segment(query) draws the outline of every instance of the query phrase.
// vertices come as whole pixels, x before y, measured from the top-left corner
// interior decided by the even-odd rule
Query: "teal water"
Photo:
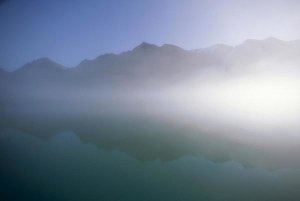
[[[9,129],[1,132],[0,144],[1,154],[1,176],[0,185],[2,200],[38,200],[77,201],[102,200],[106,201],[127,200],[149,200],[153,201],[162,200],[194,201],[221,200],[299,200],[300,196],[300,171],[296,169],[278,169],[273,171],[260,168],[245,167],[237,161],[213,162],[205,157],[186,155],[173,160],[140,160],[118,150],[103,150],[94,144],[81,141],[74,132],[61,132],[46,139],[42,139],[22,131]]]

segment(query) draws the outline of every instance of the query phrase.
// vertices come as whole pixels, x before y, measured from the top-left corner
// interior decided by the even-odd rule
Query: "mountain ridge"
[[[65,68],[75,68],[79,66],[83,63],[87,63],[94,60],[109,56],[119,56],[125,54],[129,52],[138,51],[146,51],[146,52],[164,49],[183,50],[181,51],[192,52],[201,53],[204,51],[209,51],[222,48],[232,49],[233,48],[240,48],[247,45],[251,44],[260,43],[267,43],[274,42],[279,43],[277,42],[288,44],[298,42],[300,43],[300,39],[292,40],[288,41],[279,39],[274,37],[268,37],[268,38],[260,40],[254,39],[248,39],[241,43],[235,46],[227,45],[228,44],[219,43],[206,47],[198,49],[192,50],[187,50],[175,45],[171,44],[164,44],[160,46],[153,44],[145,42],[143,42],[136,46],[132,49],[127,51],[124,51],[118,54],[112,53],[107,53],[100,55],[93,59],[86,59],[82,60],[79,64],[74,67],[66,67],[63,65],[51,60],[51,59],[45,57],[33,60],[23,65],[17,69],[11,72],[15,72],[25,67],[30,64],[34,63],[37,61],[49,60],[64,67]]]
[[[160,46],[144,42],[132,49],[118,54],[110,53],[104,54],[92,59],[86,59],[81,62],[75,67],[69,68],[55,62],[48,58],[42,58],[34,60],[22,66],[22,67],[6,76],[6,73],[1,73],[1,78],[10,77],[4,80],[12,80],[11,82],[23,82],[18,85],[25,85],[28,83],[37,84],[41,84],[45,82],[61,84],[62,86],[66,83],[76,86],[81,85],[100,86],[108,84],[113,85],[119,85],[149,83],[153,84],[164,83],[172,84],[189,78],[195,76],[201,75],[201,72],[208,71],[228,72],[229,71],[242,71],[246,72],[253,69],[253,65],[257,64],[258,68],[268,68],[272,70],[272,65],[277,67],[279,61],[287,64],[290,66],[298,66],[300,63],[299,51],[300,53],[300,40],[288,41],[283,41],[272,37],[261,40],[247,40],[236,46],[231,46],[223,44],[218,44],[197,50],[186,50],[180,47],[170,44],[164,44]]]

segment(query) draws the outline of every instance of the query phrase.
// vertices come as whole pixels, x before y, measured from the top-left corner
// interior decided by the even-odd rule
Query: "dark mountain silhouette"
[[[48,58],[41,58],[39,59],[33,60],[33,61],[26,64],[21,67],[22,68],[17,69],[14,73],[18,78],[26,78],[24,77],[35,79],[45,78],[49,78],[57,76],[57,74],[62,73],[65,69],[65,67],[53,61]]]
[[[167,45],[158,46],[146,43],[142,43],[130,51],[124,52],[118,55],[110,54],[101,55],[93,60],[85,60],[79,64],[76,68],[68,70],[76,77],[86,78],[90,81],[94,79],[120,81],[140,80],[147,81],[150,79],[158,81],[175,80],[181,77],[199,70],[202,68],[214,65],[216,60],[194,52],[187,51],[173,45]]]
[[[80,82],[85,81],[90,82],[93,80],[102,81],[116,81],[119,79],[140,79],[144,80],[148,78],[153,79],[162,79],[175,80],[200,71],[205,68],[216,67],[220,69],[230,66],[234,67],[243,65],[247,65],[259,62],[263,60],[283,60],[296,63],[300,62],[298,54],[300,50],[300,40],[290,41],[283,41],[273,38],[268,38],[264,40],[247,40],[241,44],[234,47],[222,44],[219,44],[193,51],[188,51],[176,46],[168,44],[158,46],[147,43],[142,43],[132,50],[118,54],[104,54],[92,60],[84,60],[77,66],[73,68],[67,68],[46,58],[38,59],[24,65],[13,73],[19,80],[23,77],[34,78],[49,78],[57,76],[65,80],[76,80]],[[6,73],[1,72],[1,76]]]
[[[131,50],[118,54],[113,53],[101,55],[94,59],[90,60],[84,60],[75,67],[69,68],[63,66],[47,58],[43,58],[35,60],[24,65],[15,71],[10,73],[3,71],[0,72],[1,83],[3,90],[18,94],[28,91],[33,91],[37,90],[42,91],[49,87],[53,91],[60,91],[69,88],[76,90],[80,88],[106,89],[112,87],[131,87],[172,85],[202,74],[203,71],[212,70],[220,72],[237,71],[245,72],[257,69],[268,67],[270,72],[276,68],[286,68],[300,64],[300,58],[298,55],[300,51],[300,40],[290,41],[284,41],[273,38],[268,38],[264,40],[247,40],[241,44],[234,47],[223,44],[217,44],[209,47],[191,51],[169,44],[159,46],[147,43],[142,43]],[[283,62],[285,65],[278,65]]]

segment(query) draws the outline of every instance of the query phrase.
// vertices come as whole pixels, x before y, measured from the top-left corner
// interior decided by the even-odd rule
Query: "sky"
[[[77,65],[84,59],[92,59],[104,53],[119,53],[133,48],[142,42],[146,42],[159,45],[166,44],[174,44],[186,49],[197,49],[219,43],[223,43],[231,45],[236,45],[247,39],[263,39],[269,37],[274,37],[285,40],[300,39],[300,1],[294,0],[268,0],[264,1],[254,0],[163,0],[66,0],[0,0],[0,67],[10,71],[14,70],[26,63],[41,57],[47,57],[68,67],[73,67]]]

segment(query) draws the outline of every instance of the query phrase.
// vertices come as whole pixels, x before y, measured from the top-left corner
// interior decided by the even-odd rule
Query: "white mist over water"
[[[101,57],[88,65],[78,68],[51,72],[53,77],[45,82],[44,75],[36,69],[25,71],[25,75],[15,74],[24,80],[12,83],[3,105],[4,117],[5,122],[12,121],[11,125],[22,130],[31,131],[34,135],[51,136],[55,133],[65,130],[73,131],[84,140],[127,152],[145,160],[160,158],[167,159],[175,159],[183,155],[198,154],[217,161],[235,160],[247,165],[266,168],[300,167],[300,160],[298,156],[300,149],[300,128],[297,123],[300,116],[300,76],[297,57],[298,41],[289,43],[274,39],[269,39],[262,41],[250,40],[237,47],[227,47],[223,56],[212,57],[211,48],[199,52],[188,52],[173,46],[157,46],[144,43],[133,50],[119,55]],[[111,64],[110,71],[99,67]],[[36,76],[26,77],[34,71]],[[36,79],[41,76],[39,81],[37,86]],[[15,100],[13,104],[8,100]]]
[[[156,109],[160,112],[177,112],[180,118],[180,113],[189,115],[196,120],[201,117],[206,118],[212,118],[217,119],[224,123],[237,123],[241,126],[257,128],[262,127],[275,127],[298,128],[297,122],[300,116],[300,75],[294,74],[262,73],[264,74],[254,74],[243,76],[230,75],[205,77],[205,80],[201,79],[196,79],[181,83],[176,86],[162,89],[138,92],[133,95],[126,94],[148,108]]]
[[[155,119],[163,119],[172,122],[177,125],[183,125],[201,133],[206,132],[220,137],[220,139],[229,139],[238,143],[252,146],[252,148],[259,147],[274,155],[280,155],[288,161],[297,160],[297,152],[299,151],[300,139],[300,127],[298,121],[300,118],[300,75],[298,72],[288,71],[260,72],[255,72],[244,75],[239,73],[235,74],[211,73],[179,83],[175,86],[169,87],[156,91],[137,93],[133,102],[137,101],[133,110],[141,111],[153,115]]]
[[[283,126],[292,127],[297,126],[297,121],[300,116],[300,76],[289,74],[258,74],[260,75],[241,76],[225,78],[217,82],[214,80],[205,84],[201,83],[193,83],[189,84],[176,93],[186,102],[185,104],[193,107],[195,113],[210,109],[215,115],[224,117],[224,121],[230,121],[248,124],[263,124],[273,126],[279,125]]]

